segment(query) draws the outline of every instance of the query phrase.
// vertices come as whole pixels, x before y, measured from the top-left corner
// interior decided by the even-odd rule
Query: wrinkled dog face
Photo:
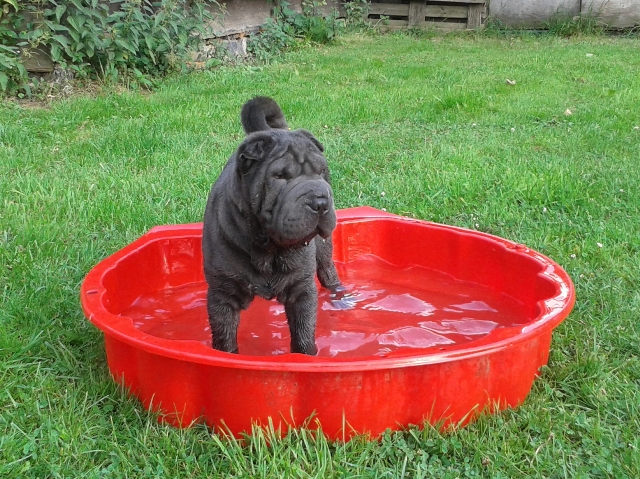
[[[240,146],[237,154],[239,179],[253,214],[257,217],[270,240],[277,245],[283,247],[295,247],[304,245],[318,235],[324,238],[329,237],[336,224],[336,216],[333,203],[333,194],[330,186],[327,165],[320,142],[310,132],[303,130],[290,131],[282,130],[272,130],[254,133],[248,136]]]

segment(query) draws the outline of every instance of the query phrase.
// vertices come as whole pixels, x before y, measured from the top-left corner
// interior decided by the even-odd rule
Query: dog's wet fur
[[[333,262],[331,236],[336,224],[333,196],[323,145],[310,132],[302,129],[290,131],[282,110],[272,98],[258,97],[247,102],[241,109],[241,121],[247,136],[230,158],[217,181],[212,186],[205,211],[202,243],[205,275],[208,285],[207,305],[213,348],[238,354],[237,333],[241,311],[247,308],[256,295],[269,299],[275,298],[284,305],[291,336],[291,352],[316,355],[315,334],[317,303],[316,273],[322,286],[337,292],[342,288]]]

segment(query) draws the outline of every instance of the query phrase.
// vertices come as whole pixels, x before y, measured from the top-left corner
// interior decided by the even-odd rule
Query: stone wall
[[[264,24],[269,17],[272,9],[276,2],[268,0],[230,0],[224,1],[220,0],[220,3],[223,7],[223,11],[215,7],[211,9],[212,13],[220,17],[212,26],[212,30],[216,36],[227,36],[240,33],[251,32],[258,30],[260,26]],[[323,12],[328,15],[336,8],[343,17],[345,13],[343,3],[339,0],[325,0],[327,5],[323,7]],[[289,0],[290,8],[302,12],[302,0]]]
[[[491,0],[489,4],[489,14],[509,27],[540,28],[555,15],[572,17],[580,14],[593,16],[610,28],[628,28],[640,25],[640,0]]]

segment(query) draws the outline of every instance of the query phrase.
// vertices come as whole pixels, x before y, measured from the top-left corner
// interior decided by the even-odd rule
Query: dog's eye
[[[287,175],[286,172],[280,172],[275,174],[274,174],[273,178],[276,179],[287,179]]]

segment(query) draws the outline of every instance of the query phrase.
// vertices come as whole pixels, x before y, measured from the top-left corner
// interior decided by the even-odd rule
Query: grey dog
[[[315,330],[318,298],[315,277],[316,273],[322,286],[336,292],[341,290],[340,281],[333,261],[331,235],[336,225],[333,197],[323,146],[310,132],[302,129],[290,131],[281,109],[275,101],[267,97],[257,97],[247,102],[241,110],[241,121],[247,136],[230,158],[217,181],[212,186],[205,211],[202,243],[205,275],[208,285],[207,305],[214,349],[238,353],[237,333],[241,311],[247,308],[256,295],[269,299],[275,298],[284,305],[291,336],[291,352],[316,355]]]

